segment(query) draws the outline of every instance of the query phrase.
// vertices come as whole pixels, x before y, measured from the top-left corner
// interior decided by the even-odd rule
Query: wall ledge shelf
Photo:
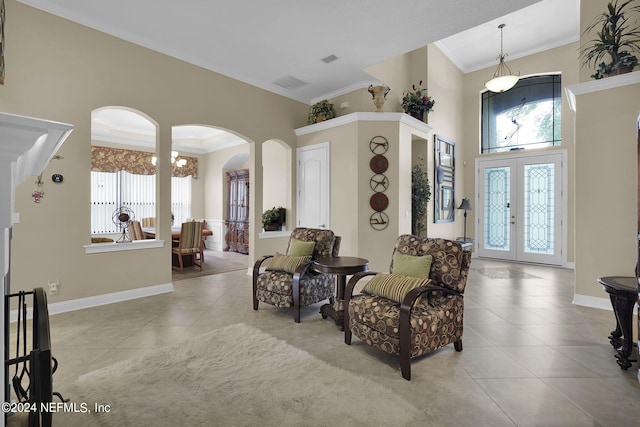
[[[157,248],[162,248],[164,245],[164,240],[148,239],[143,240],[136,240],[126,243],[96,243],[84,246],[86,254],[113,252]]]
[[[431,131],[432,127],[425,123],[407,114],[398,112],[384,112],[380,113],[376,112],[355,112],[318,123],[309,125],[295,129],[296,136],[301,136],[328,129],[360,121],[396,122],[403,123],[411,126],[426,133]]]
[[[584,82],[566,87],[565,90],[569,105],[572,111],[576,111],[576,96],[600,91],[612,89],[635,84],[640,84],[640,71],[636,71],[634,72],[628,73],[606,78]]]

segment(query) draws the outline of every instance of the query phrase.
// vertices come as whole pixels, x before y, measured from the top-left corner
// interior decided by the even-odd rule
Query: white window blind
[[[133,210],[135,217],[139,220],[143,218],[156,216],[156,175],[140,175],[122,171],[113,173],[109,172],[99,172],[91,171],[91,234],[115,233],[120,231],[112,221],[112,214],[119,206],[125,206]],[[175,216],[174,224],[179,224],[191,216],[191,176],[182,178],[172,176],[172,211]]]

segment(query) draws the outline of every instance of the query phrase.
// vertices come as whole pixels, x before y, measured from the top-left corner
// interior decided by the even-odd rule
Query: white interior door
[[[477,204],[478,256],[509,260],[556,265],[562,265],[563,234],[563,152],[547,154],[537,154],[478,161],[479,188]]]
[[[297,149],[297,226],[317,228],[330,228],[329,219],[329,184],[330,171],[329,158],[329,143],[322,143]]]

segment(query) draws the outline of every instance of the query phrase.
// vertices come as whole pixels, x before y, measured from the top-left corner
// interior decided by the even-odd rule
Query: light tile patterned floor
[[[640,419],[640,391],[637,362],[626,372],[617,366],[607,336],[614,326],[614,312],[573,305],[573,270],[473,259],[465,296],[464,352],[456,353],[451,345],[412,362],[412,382],[402,380],[396,358],[365,345],[355,337],[351,346],[344,345],[342,333],[328,320],[323,320],[319,314],[319,304],[302,310],[302,323],[294,324],[290,311],[261,304],[258,311],[252,310],[250,277],[243,270],[175,282],[174,293],[51,316],[53,351],[61,365],[54,376],[55,389],[73,400],[73,382],[79,375],[170,343],[195,337],[210,330],[241,322],[251,324],[308,352],[330,364],[346,369],[394,390],[424,411],[424,426],[637,426]],[[54,417],[54,426],[85,426],[86,422],[68,413]],[[21,425],[20,417],[10,417],[8,425]]]

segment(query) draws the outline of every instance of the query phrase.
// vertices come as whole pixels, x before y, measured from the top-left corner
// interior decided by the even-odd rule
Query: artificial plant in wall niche
[[[412,201],[412,234],[414,235],[421,236],[422,231],[426,232],[427,222],[426,217],[428,206],[431,196],[431,190],[427,167],[422,163],[413,166],[412,171],[411,187]],[[419,159],[423,161],[425,159]]]

